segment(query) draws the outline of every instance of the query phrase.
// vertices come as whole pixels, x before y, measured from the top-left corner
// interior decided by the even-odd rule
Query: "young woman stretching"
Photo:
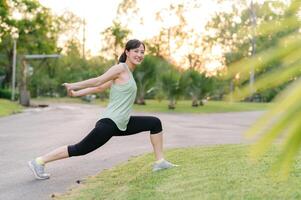
[[[51,176],[44,172],[45,164],[57,160],[75,156],[79,156],[87,154],[95,150],[106,143],[112,136],[121,136],[130,135],[145,131],[150,131],[150,138],[153,148],[156,160],[153,166],[153,171],[174,167],[175,165],[165,160],[163,156],[163,145],[162,126],[159,118],[148,116],[130,116],[130,114],[136,95],[137,88],[132,73],[138,64],[139,64],[143,61],[145,49],[145,45],[137,39],[127,41],[125,49],[119,60],[119,64],[113,66],[101,76],[83,81],[74,83],[66,83],[62,84],[66,87],[69,96],[82,96],[93,93],[101,92],[110,87],[110,101],[100,120],[96,123],[95,127],[83,140],[76,144],[67,146],[60,147],[48,153],[28,162],[28,164],[34,175],[38,179],[47,179]]]

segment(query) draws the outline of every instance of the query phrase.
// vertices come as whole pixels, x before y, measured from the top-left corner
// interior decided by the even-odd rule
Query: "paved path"
[[[76,104],[58,104],[42,109],[29,109],[23,113],[3,118],[0,118],[0,200],[13,200],[17,199],[28,200],[39,200],[50,199],[51,194],[56,193],[61,193],[67,191],[70,186],[75,185],[76,181],[97,173],[104,169],[109,168],[117,164],[128,160],[130,157],[152,151],[147,132],[136,135],[121,137],[114,137],[109,142],[99,149],[85,156],[68,159],[54,162],[47,165],[47,172],[52,174],[51,179],[44,181],[38,181],[34,179],[27,166],[27,161],[34,157],[47,152],[62,145],[71,144],[77,142],[89,132],[93,127],[103,109],[97,106]],[[240,113],[210,114],[153,114],[162,119],[165,136],[165,148],[183,147],[199,145],[230,144],[246,142],[242,135],[243,131],[263,112],[242,112]],[[133,114],[148,115],[144,113],[135,113]]]

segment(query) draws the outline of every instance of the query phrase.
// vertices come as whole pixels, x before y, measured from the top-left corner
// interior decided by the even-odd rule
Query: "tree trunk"
[[[138,97],[136,103],[136,104],[141,105],[146,105],[145,101],[143,97]]]
[[[19,88],[20,96],[20,104],[24,106],[30,106],[30,94],[28,90],[27,89],[27,67],[25,59],[22,59],[21,70],[21,75]]]
[[[12,64],[13,50],[11,49],[10,48],[7,52],[8,65],[4,68],[6,68],[5,71],[6,71],[5,74],[5,78],[3,82],[4,87],[9,86],[12,80],[11,81],[12,73]]]
[[[175,109],[175,100],[174,99],[170,99],[168,106],[168,109],[173,109],[171,110]]]
[[[198,100],[196,96],[193,96],[192,99],[192,107],[198,107],[199,105]]]
[[[144,88],[142,84],[141,84],[138,96],[136,100],[136,104],[141,105],[146,105],[144,98]]]
[[[20,104],[23,106],[29,107],[30,105],[30,95],[29,91],[20,89]]]

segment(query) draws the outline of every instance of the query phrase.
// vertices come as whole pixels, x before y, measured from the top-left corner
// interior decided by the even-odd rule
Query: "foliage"
[[[210,92],[212,91],[212,82],[210,78],[205,76],[204,74],[200,74],[198,71],[191,69],[189,69],[182,74],[182,79],[185,85],[184,87],[185,92],[191,97],[192,101],[192,106],[196,107],[200,105],[203,105],[202,101],[205,96]]]
[[[279,23],[274,23],[274,25],[278,31],[275,31],[264,34],[272,22],[283,20],[284,13],[287,6],[284,2],[280,1],[258,3],[254,3],[253,8],[248,4],[248,1],[241,1],[234,6],[232,12],[226,13],[227,12],[217,13],[216,16],[207,25],[207,35],[205,38],[206,43],[210,48],[214,48],[215,45],[221,46],[224,51],[225,63],[229,67],[229,71],[233,71],[231,68],[233,63],[245,58],[252,56],[254,53],[268,55],[267,49],[275,47],[280,39],[296,31],[296,28],[279,29]],[[239,73],[235,74],[228,79],[228,84],[236,84],[231,86],[234,89],[243,85],[247,85],[251,84],[250,73],[254,68],[256,77],[260,79],[260,76],[268,71],[278,69],[282,64],[276,58],[266,63],[264,63],[265,67],[261,69],[257,68],[254,63],[248,63],[248,66],[240,65],[241,71],[248,72],[243,74]],[[283,89],[285,85],[280,85],[276,88],[267,88],[264,90],[255,90],[256,93],[245,99],[248,100],[255,100],[255,96],[259,97],[261,101],[270,101],[277,93]],[[256,13],[255,22],[250,13],[252,10]],[[261,30],[256,29],[256,25],[263,27]],[[235,80],[230,80],[235,77],[236,76]],[[224,86],[229,87],[226,83]],[[237,67],[233,70],[237,71]],[[248,70],[245,71],[246,67]]]
[[[118,62],[118,58],[122,53],[123,52],[126,41],[130,32],[131,31],[124,27],[123,27],[120,22],[114,21],[112,26],[107,28],[106,30],[102,32],[103,37],[104,37],[103,41],[103,45],[102,52],[109,57],[111,57],[108,55],[113,55],[116,63]]]
[[[283,19],[273,21],[268,24],[263,24],[258,27],[258,33],[264,36],[278,32],[287,31],[291,31],[290,34],[279,38],[275,46],[271,47],[251,58],[245,58],[231,65],[228,76],[233,76],[237,73],[241,73],[241,79],[245,80],[250,68],[249,66],[254,66],[256,71],[263,71],[269,66],[268,63],[272,63],[276,60],[281,63],[280,67],[275,69],[266,71],[262,76],[257,79],[254,86],[258,91],[277,87],[282,85],[292,83],[276,98],[275,105],[258,120],[247,132],[247,136],[258,139],[251,151],[252,156],[257,157],[265,153],[274,141],[280,138],[284,145],[275,169],[280,170],[280,174],[287,175],[300,147],[301,116],[300,112],[301,108],[300,103],[301,98],[300,63],[300,51],[301,37],[298,31],[300,28],[300,21],[297,17],[297,12],[300,11],[301,1],[293,0],[285,14]],[[243,86],[240,91],[233,94],[234,98],[238,100],[247,97],[252,92],[248,86]],[[245,66],[242,70],[241,66]]]
[[[169,101],[168,108],[171,109],[175,109],[176,105],[176,100],[180,97],[183,87],[181,87],[181,83],[183,83],[180,78],[181,78],[180,74],[173,69],[169,69],[169,70],[161,75],[162,88],[165,92],[167,97]]]
[[[11,99],[11,91],[6,89],[0,89],[0,98],[7,99]]]
[[[133,73],[136,81],[138,90],[137,93],[137,98],[136,103],[139,104],[144,105],[145,103],[144,99],[146,94],[151,91],[155,89],[155,85],[154,87],[157,77],[157,68],[160,67],[160,62],[163,62],[158,57],[154,57],[154,56],[149,55],[145,57],[143,61],[136,69]]]
[[[188,25],[188,20],[186,14],[193,10],[197,8],[197,3],[193,1],[189,1],[189,3],[172,3],[167,7],[160,10],[156,12],[156,18],[159,23],[162,27],[159,33],[153,37],[146,40],[146,43],[150,52],[150,54],[164,58],[175,65],[180,66],[187,68],[192,68],[201,71],[206,71],[205,65],[208,60],[205,54],[206,49],[202,42],[201,34]],[[181,55],[181,58],[176,58],[176,55]]]
[[[13,48],[13,35],[18,36],[17,41],[17,50],[19,55],[26,54],[42,54],[57,53],[60,51],[57,47],[57,43],[58,31],[56,24],[56,18],[51,14],[50,10],[44,7],[37,1],[14,0],[9,3],[5,9],[7,13],[8,17],[6,24],[7,24],[7,31],[2,32],[1,40],[0,45],[0,55],[5,56],[0,61],[0,66],[4,66],[5,76],[4,85],[7,86],[10,81],[12,72],[11,68],[12,64]],[[13,13],[18,13],[19,18],[12,18]]]
[[[121,2],[118,8],[118,15],[114,23],[103,32],[103,47],[102,55],[105,57],[93,57],[85,59],[81,54],[82,43],[77,39],[76,34],[80,27],[82,22],[79,17],[70,12],[66,12],[59,16],[55,15],[37,1],[18,0],[2,1],[0,13],[1,17],[0,50],[0,76],[6,78],[0,87],[9,88],[11,84],[11,76],[13,49],[13,40],[12,36],[15,31],[19,37],[17,40],[17,50],[19,60],[17,64],[17,69],[19,69],[21,56],[25,54],[60,54],[63,56],[59,59],[28,60],[28,79],[27,81],[31,96],[35,97],[42,96],[52,96],[54,97],[66,95],[65,91],[61,84],[65,82],[72,82],[79,81],[97,76],[101,74],[109,67],[115,64],[124,47],[124,45],[131,33],[125,23],[121,20],[125,15],[132,16],[137,16],[140,11],[135,0]],[[163,30],[160,41],[162,53],[157,55],[153,54],[146,56],[144,62],[135,70],[134,75],[137,82],[138,90],[137,102],[144,102],[144,98],[157,98],[161,100],[167,96],[173,102],[171,107],[175,106],[176,99],[187,96],[185,92],[185,87],[191,87],[182,76],[184,70],[180,71],[178,65],[177,67],[169,57],[167,50],[181,47],[189,35],[185,35],[187,31],[185,13],[191,7],[181,4],[169,5],[164,12],[172,15],[178,19],[179,23]],[[202,55],[200,51],[196,51],[196,46],[193,52],[197,55],[188,54],[188,58],[190,68],[199,70],[203,58],[196,56]],[[59,47],[58,43],[62,34],[71,38],[66,42],[64,47]],[[176,41],[176,46],[171,48],[167,44],[168,36],[172,40]],[[209,84],[200,84],[197,80],[189,83],[198,85],[202,87]],[[152,44],[146,42],[148,53]],[[111,55],[114,55],[114,60],[109,60]],[[107,96],[107,92],[102,96]]]

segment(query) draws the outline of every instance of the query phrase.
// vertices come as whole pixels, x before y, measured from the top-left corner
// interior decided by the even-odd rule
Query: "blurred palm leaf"
[[[264,23],[258,27],[257,33],[263,35],[275,34],[280,31],[287,31],[290,33],[288,36],[280,38],[276,46],[271,47],[265,51],[259,53],[251,58],[245,58],[231,65],[226,78],[234,77],[238,74],[240,75],[239,82],[244,83],[248,79],[251,68],[254,68],[256,73],[262,73],[257,79],[252,89],[248,85],[244,85],[240,90],[233,92],[232,97],[237,100],[243,99],[251,95],[253,90],[260,91],[279,86],[285,83],[291,83],[275,100],[271,108],[260,117],[246,133],[247,137],[256,139],[255,143],[252,147],[250,153],[253,158],[257,158],[265,153],[275,141],[280,141],[284,144],[278,160],[273,169],[280,170],[281,175],[287,175],[293,163],[295,157],[298,153],[301,146],[301,81],[300,77],[301,73],[301,36],[299,32],[300,28],[300,22],[298,19],[297,14],[300,10],[301,1],[297,0],[293,0],[289,8],[282,21],[275,21],[268,24]],[[269,64],[276,61],[282,64],[277,68],[272,70],[268,70]],[[227,98],[231,98],[229,94]]]

